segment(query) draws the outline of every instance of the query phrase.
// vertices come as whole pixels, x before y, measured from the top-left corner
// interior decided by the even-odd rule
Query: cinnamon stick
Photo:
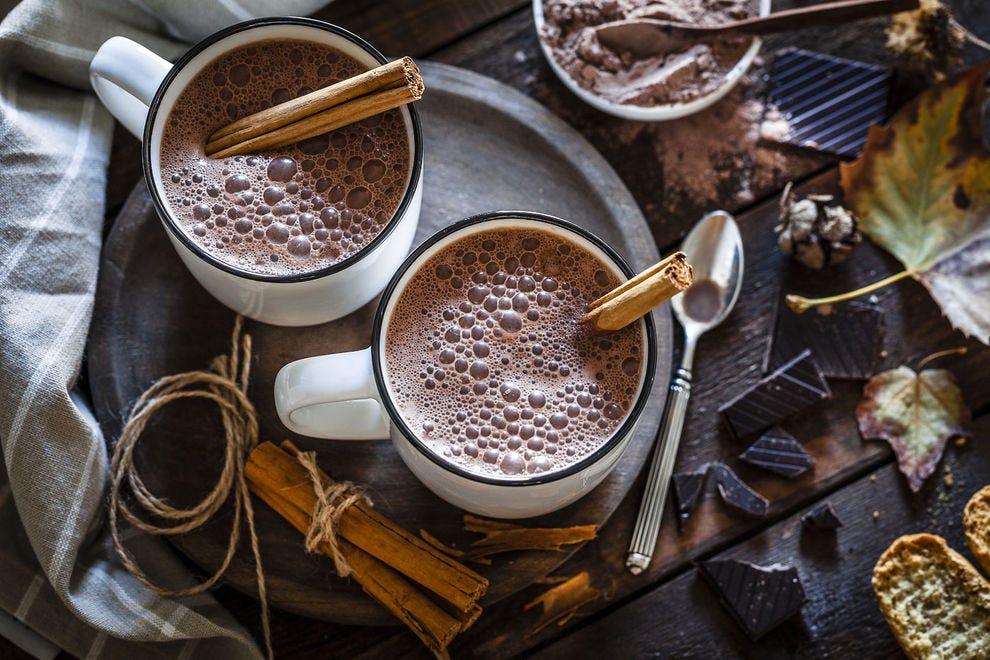
[[[405,57],[348,79],[245,117],[223,127],[209,137],[206,147],[206,155],[217,158],[280,147],[313,137],[422,98],[424,86],[418,69],[412,59]]]
[[[473,609],[459,616],[451,615],[409,583],[397,572],[347,541],[342,539],[340,546],[342,554],[353,570],[353,577],[372,598],[379,602],[410,629],[425,645],[439,657],[446,657],[446,648],[456,635],[472,623],[477,616]],[[248,485],[253,492],[303,534],[308,531],[310,516],[275,489],[271,489],[252,480]],[[328,547],[320,547],[327,555],[333,554]]]
[[[440,597],[462,612],[470,610],[487,590],[488,580],[395,524],[362,502],[358,502],[345,510],[338,521],[337,534]],[[249,482],[267,490],[277,490],[280,496],[311,517],[317,503],[312,484],[305,470],[292,455],[267,441],[259,445],[249,456],[245,470]],[[298,449],[286,441],[282,446],[297,454]],[[329,476],[321,472],[325,486],[333,482]]]
[[[591,324],[594,329],[600,332],[616,331],[623,328],[644,315],[658,305],[690,286],[693,278],[693,269],[686,261],[686,255],[682,252],[676,252],[611,291],[587,306],[587,313],[579,322]]]
[[[597,528],[593,525],[582,525],[559,528],[529,528],[503,521],[478,517],[467,513],[464,517],[464,524],[466,531],[482,533],[485,537],[474,542],[469,550],[464,551],[451,548],[429,534],[424,530],[420,530],[420,536],[433,547],[444,553],[461,560],[485,564],[491,564],[488,556],[508,552],[526,550],[560,551],[563,546],[582,542],[596,538]]]
[[[583,525],[560,528],[529,528],[496,521],[491,521],[471,516],[465,516],[465,526],[467,530],[484,533],[485,537],[472,543],[472,549],[464,552],[461,558],[469,561],[500,553],[523,550],[559,551],[563,546],[590,540],[596,538],[596,525]]]
[[[591,586],[588,571],[584,571],[546,591],[523,607],[525,612],[538,605],[542,605],[542,613],[530,635],[535,634],[551,623],[557,622],[559,626],[567,622],[577,611],[582,606],[597,599],[600,595],[599,591]]]

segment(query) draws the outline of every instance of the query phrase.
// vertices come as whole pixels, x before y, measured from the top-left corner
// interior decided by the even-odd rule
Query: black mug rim
[[[387,63],[388,59],[364,39],[345,29],[321,20],[302,17],[285,16],[253,19],[232,25],[208,36],[192,47],[175,62],[160,85],[149,107],[142,138],[142,170],[153,204],[168,231],[195,255],[209,265],[241,278],[262,282],[287,283],[318,279],[341,271],[355,264],[373,252],[387,240],[406,213],[419,188],[424,158],[422,129],[418,112],[412,103],[405,106],[409,113],[412,127],[413,155],[409,183],[401,200],[391,219],[376,237],[356,253],[334,264],[318,270],[286,275],[266,275],[253,272],[222,261],[202,249],[179,227],[168,206],[161,198],[154,181],[151,154],[151,140],[157,115],[165,94],[178,74],[195,57],[207,48],[226,38],[244,31],[264,27],[286,25],[298,25],[320,29],[348,40],[364,50],[381,64]]]
[[[560,480],[582,471],[608,454],[633,430],[649,400],[655,377],[657,354],[657,338],[652,314],[645,315],[647,357],[643,381],[635,402],[620,426],[600,447],[577,462],[559,470],[531,475],[521,479],[502,479],[479,474],[444,460],[426,446],[409,428],[389,396],[380,351],[385,312],[391,298],[404,274],[431,247],[448,236],[469,227],[489,221],[518,219],[539,221],[573,232],[602,250],[629,279],[636,274],[607,243],[586,229],[552,215],[530,211],[508,211],[504,210],[478,214],[449,225],[427,238],[408,255],[384,289],[375,314],[370,349],[376,386],[391,423],[395,425],[405,440],[432,462],[445,470],[474,482],[511,487],[531,486]]]

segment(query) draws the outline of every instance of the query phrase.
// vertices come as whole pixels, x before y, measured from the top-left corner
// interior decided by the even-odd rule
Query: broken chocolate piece
[[[814,466],[814,460],[792,436],[782,429],[775,427],[764,434],[740,455],[740,459],[757,466],[785,477],[792,478],[799,476]]]
[[[843,158],[854,159],[861,153],[870,124],[884,124],[888,118],[894,72],[889,68],[799,49],[789,49],[778,52],[770,69],[768,87],[768,121],[771,114],[786,124],[786,130],[762,131],[764,139]]]
[[[709,469],[714,473],[719,492],[724,502],[750,515],[761,516],[766,515],[769,505],[768,500],[752,489],[729,467],[722,463],[716,462],[711,464]]]
[[[817,402],[831,397],[831,392],[809,350],[806,349],[791,361],[785,364],[719,410],[736,436],[741,438],[765,429]]]
[[[752,640],[756,641],[799,611],[805,600],[805,594],[796,568],[776,564],[764,567],[737,560],[709,560],[698,564],[699,571],[717,593],[722,604]]]
[[[818,504],[810,511],[802,516],[801,521],[803,527],[810,530],[821,531],[833,531],[843,525],[830,503],[826,501]]]
[[[828,313],[823,313],[820,307],[799,315],[793,312],[781,301],[778,310],[775,331],[764,362],[764,371],[773,370],[807,347],[814,352],[815,360],[825,377],[840,379],[865,379],[874,375],[877,370],[884,335],[883,312],[875,306],[858,303],[839,304],[827,307]]]
[[[675,473],[672,477],[677,510],[680,521],[687,520],[700,498],[708,471],[707,465],[698,471],[687,473]]]

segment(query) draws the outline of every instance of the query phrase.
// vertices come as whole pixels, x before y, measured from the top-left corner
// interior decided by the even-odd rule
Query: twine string
[[[317,501],[305,539],[305,550],[310,553],[320,552],[325,548],[330,551],[337,573],[341,577],[350,576],[352,570],[342,553],[341,544],[337,531],[339,520],[348,507],[365,498],[361,491],[352,482],[346,481],[328,483],[323,480],[317,463],[315,452],[302,452],[297,455],[298,462],[305,468],[313,486]]]
[[[210,371],[192,371],[164,377],[155,382],[136,402],[129,415],[113,453],[110,468],[110,491],[109,526],[115,552],[128,572],[149,589],[168,597],[182,597],[202,593],[216,584],[230,565],[240,539],[242,517],[246,520],[251,548],[254,558],[263,632],[268,657],[273,658],[267,594],[253,509],[244,470],[247,455],[258,443],[259,430],[256,410],[246,394],[249,382],[252,344],[250,335],[242,334],[243,317],[238,315],[233,326],[230,356],[219,356],[213,360]],[[172,506],[168,501],[153,494],[142,480],[134,462],[135,448],[149,421],[158,410],[175,401],[199,398],[215,403],[220,412],[224,435],[224,465],[217,483],[199,503],[185,509]],[[139,529],[157,535],[175,535],[188,532],[204,525],[230,497],[232,492],[234,503],[234,515],[228,546],[218,569],[201,584],[182,589],[168,589],[154,583],[125,548],[120,537],[118,514]],[[168,522],[164,524],[152,523],[139,517],[123,499],[122,490],[125,482],[143,511]]]

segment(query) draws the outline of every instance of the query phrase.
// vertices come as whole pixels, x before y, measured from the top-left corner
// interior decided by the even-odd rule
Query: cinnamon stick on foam
[[[342,127],[422,98],[424,85],[418,68],[411,58],[404,57],[292,100],[271,107],[235,121],[219,129],[209,137],[206,147],[206,154],[214,159],[285,146]]]
[[[660,304],[689,287],[693,279],[693,268],[687,263],[685,253],[677,251],[588,305],[586,315],[581,319],[580,323],[590,323],[595,330],[602,332],[616,331],[623,328],[641,317]]]

